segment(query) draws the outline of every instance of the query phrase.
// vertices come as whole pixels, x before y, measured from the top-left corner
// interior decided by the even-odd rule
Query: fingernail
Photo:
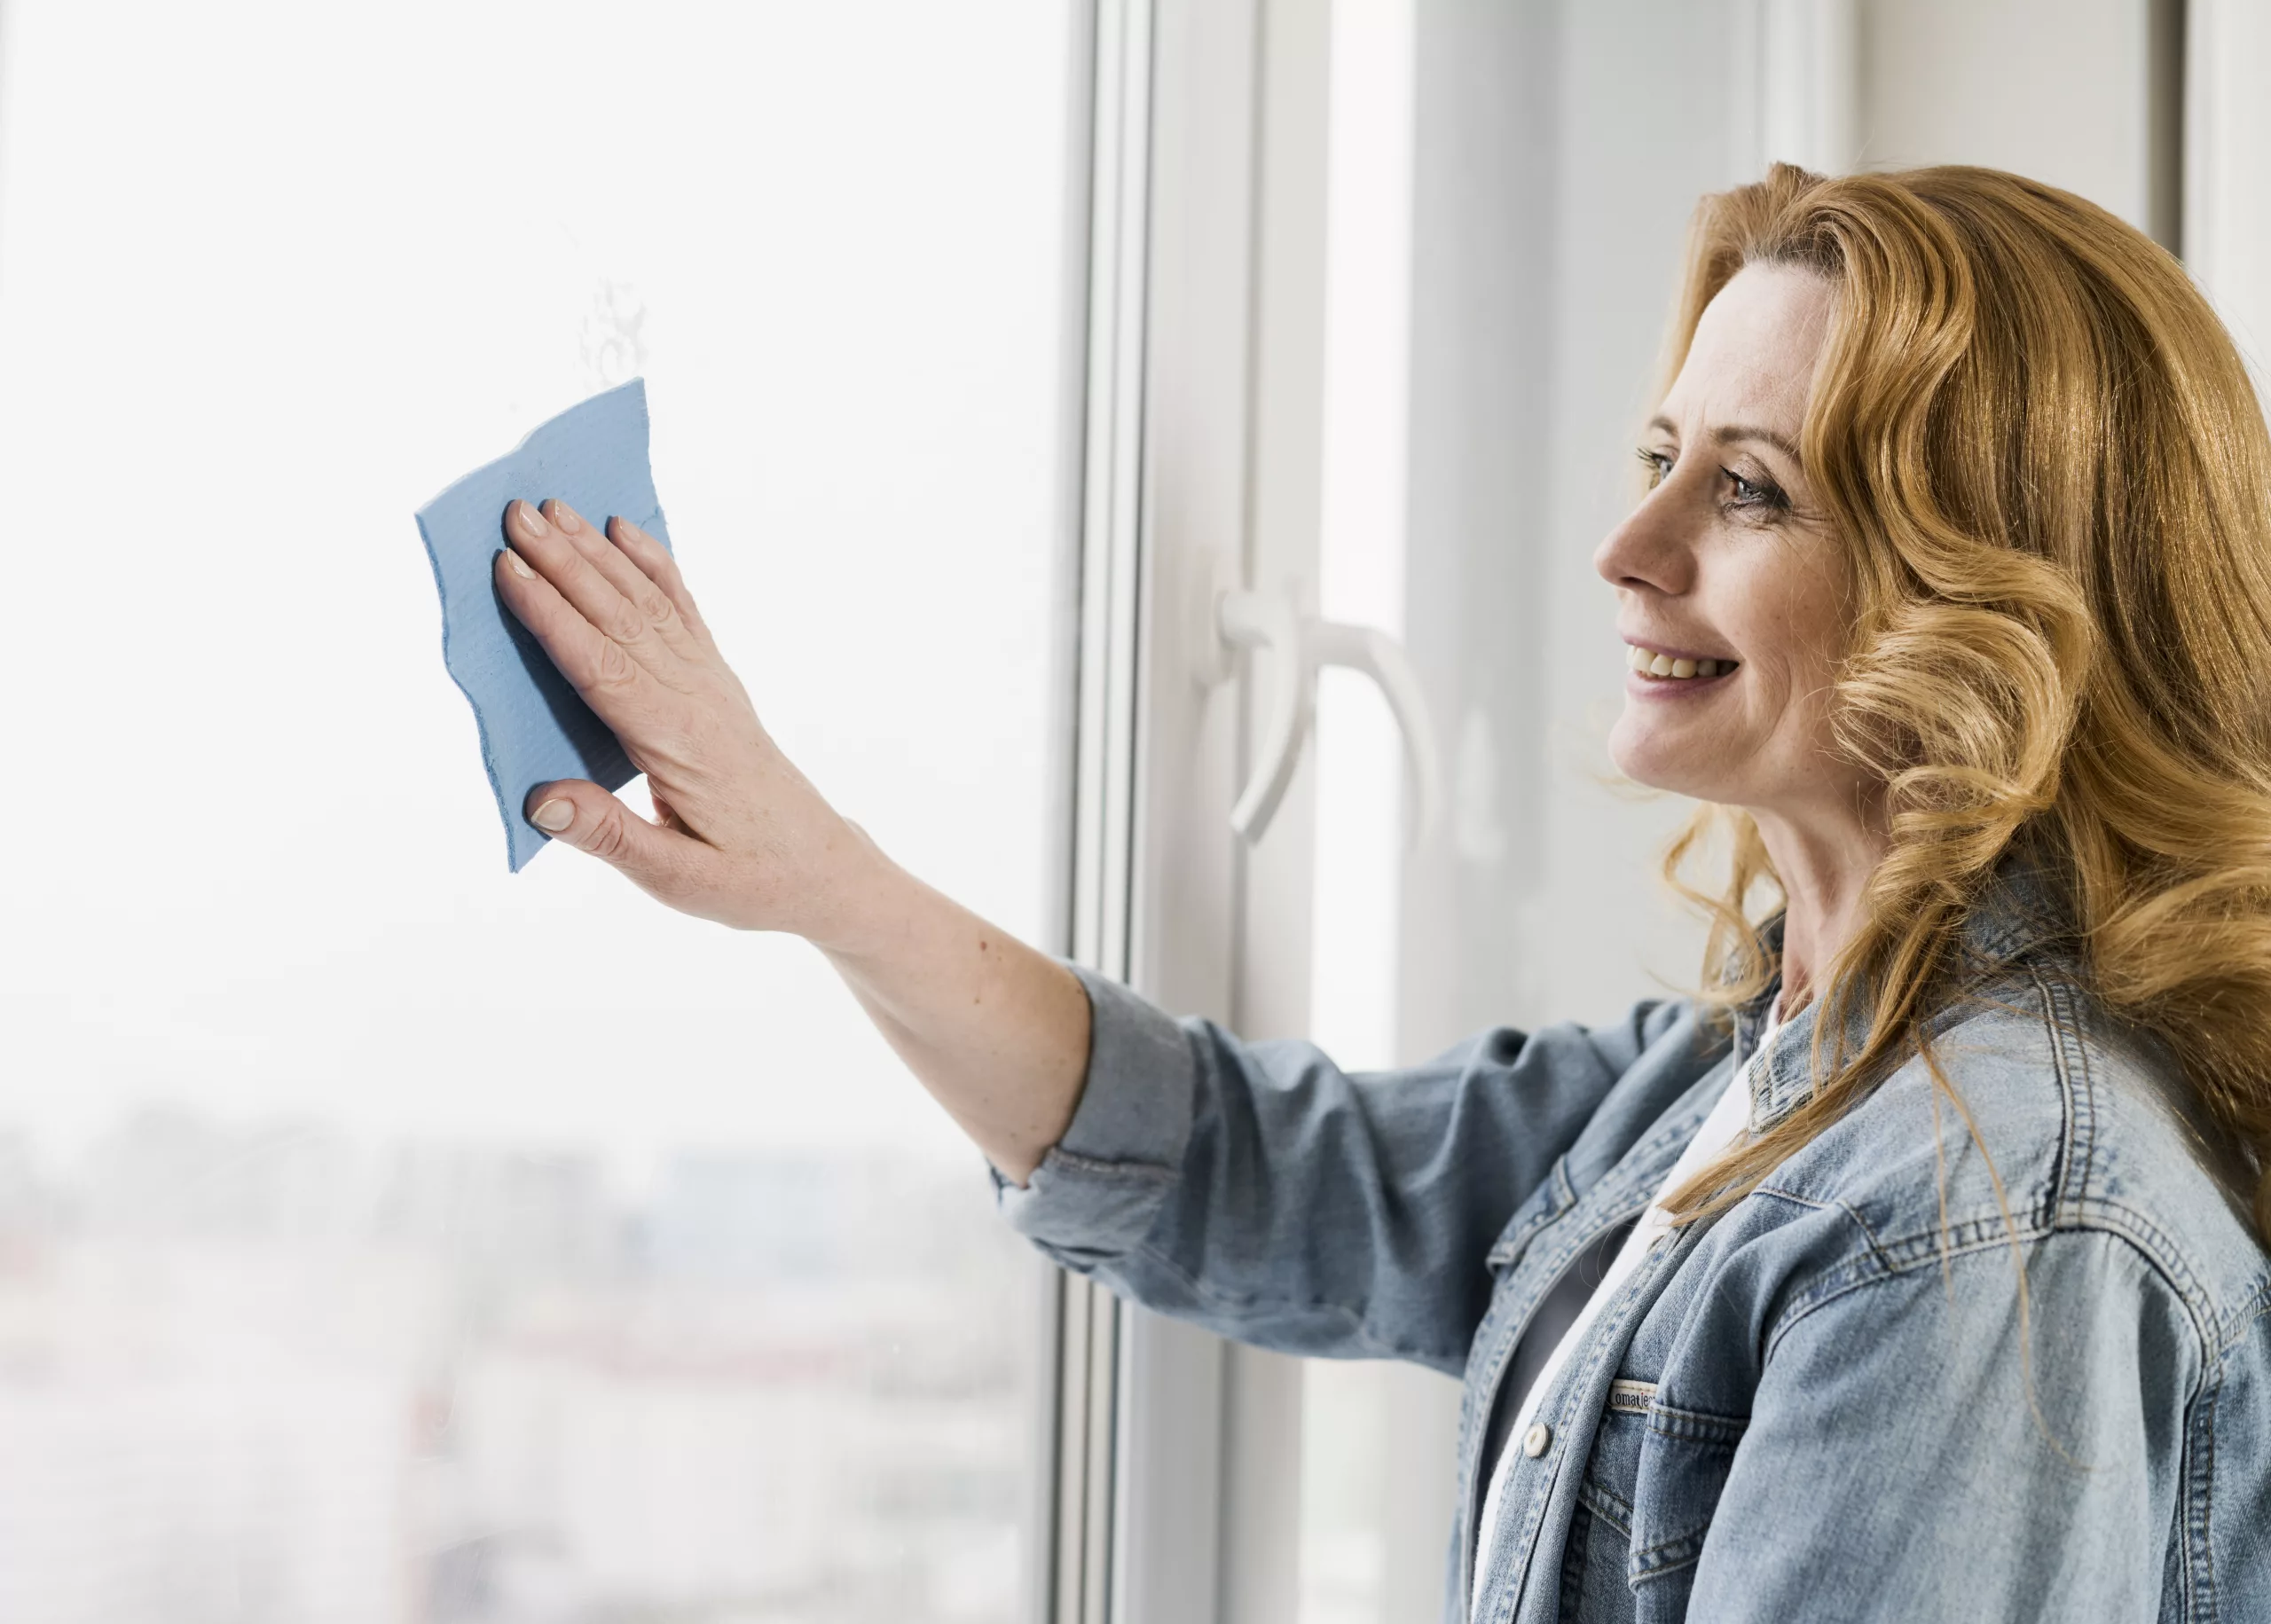
[[[579,515],[573,509],[564,503],[554,500],[550,516],[553,522],[565,533],[574,534],[584,527]]]
[[[547,534],[547,527],[542,515],[535,505],[523,500],[518,506],[518,526],[524,535],[532,539],[540,539]]]
[[[651,540],[645,531],[635,523],[626,519],[617,518],[615,524],[618,530],[633,537],[641,540]]]
[[[545,832],[557,834],[568,828],[574,820],[574,804],[563,799],[553,799],[541,804],[531,815],[531,822]]]
[[[535,573],[528,564],[516,552],[508,548],[504,550],[504,555],[508,568],[517,576],[524,579],[535,579]]]

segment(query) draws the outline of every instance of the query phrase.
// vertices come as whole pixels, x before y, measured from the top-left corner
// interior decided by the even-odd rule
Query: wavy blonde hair
[[[2005,853],[2022,850],[2056,885],[2096,996],[2115,1016],[2164,1040],[2249,1185],[2259,1233],[2271,1236],[2271,434],[2236,346],[2178,263],[2141,232],[2079,197],[2004,172],[1957,166],[1828,179],[1779,165],[1764,182],[1705,199],[1696,216],[1668,356],[1676,373],[1706,305],[1744,265],[1803,266],[1832,283],[1835,307],[1803,432],[1803,464],[1832,529],[1849,552],[1857,612],[1834,694],[1837,744],[1886,787],[1890,845],[1868,885],[1862,922],[1825,978],[1811,1097],[1781,1122],[1687,1183],[1674,1204],[1689,1220],[1732,1204],[1912,1054],[1931,1059],[1924,1023],[1989,969],[1961,962],[1960,928]],[[1755,824],[1735,809],[1705,807],[1667,854],[1667,877],[1711,913],[1705,998],[1722,1011],[1760,992],[1777,968],[1748,905],[1759,888],[1780,889]],[[1679,873],[1715,821],[1730,834],[1731,870],[1716,895],[1682,884]],[[1823,1044],[1866,1014],[1858,1048]]]

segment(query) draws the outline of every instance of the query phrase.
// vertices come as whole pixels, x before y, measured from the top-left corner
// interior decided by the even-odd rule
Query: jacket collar
[[[1974,988],[2000,978],[2023,962],[2076,974],[2081,959],[2064,889],[2048,867],[2032,858],[2011,852],[2000,861],[1958,928],[1961,983]],[[1818,998],[1777,1029],[1749,1073],[1752,1132],[1764,1131],[1796,1108],[1813,1092],[1814,1027],[1823,1001]],[[1762,992],[1735,1010],[1735,1053],[1739,1067],[1759,1049],[1770,1008],[1780,990],[1780,969]],[[1857,1053],[1866,1040],[1874,1003],[1865,996],[1850,1000],[1842,1033],[1822,1044],[1824,1063],[1834,1063],[1838,1052]],[[1785,920],[1778,914],[1761,929],[1762,938],[1779,963]],[[1928,1032],[1944,1029],[1957,1015],[1960,1000],[1950,999],[1927,1017]]]

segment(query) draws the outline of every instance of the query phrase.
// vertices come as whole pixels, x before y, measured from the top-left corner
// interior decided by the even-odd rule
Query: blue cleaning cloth
[[[585,778],[614,791],[636,774],[617,738],[578,697],[538,644],[503,604],[495,588],[492,562],[507,541],[501,526],[508,502],[558,498],[595,525],[620,515],[670,546],[648,462],[648,417],[642,380],[635,380],[576,405],[534,429],[515,451],[453,482],[416,514],[442,601],[444,664],[475,710],[484,763],[507,834],[509,869],[518,872],[550,839],[524,816],[525,797],[538,784],[564,778]]]

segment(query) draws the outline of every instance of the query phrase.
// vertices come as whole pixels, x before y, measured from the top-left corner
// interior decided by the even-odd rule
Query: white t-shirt
[[[1479,1611],[1482,1588],[1495,1549],[1501,1497],[1514,1459],[1524,1451],[1523,1441],[1542,1400],[1607,1304],[1612,1301],[1636,1271],[1655,1241],[1671,1229],[1671,1219],[1661,1204],[1666,1195],[1744,1134],[1748,1118],[1750,1073],[1780,1024],[1778,996],[1758,1043],[1660,1185],[1655,1196],[1623,1243],[1600,1282],[1554,1347],[1520,1403],[1494,1467],[1480,1526],[1470,1610]]]

